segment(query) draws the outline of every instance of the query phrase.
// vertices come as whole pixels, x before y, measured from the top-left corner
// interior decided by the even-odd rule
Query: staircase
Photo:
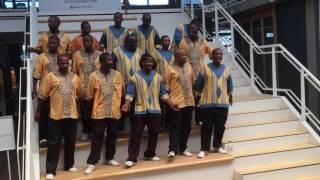
[[[258,78],[252,71],[240,68],[241,62],[237,61],[234,54],[226,49],[216,40],[214,46],[224,48],[225,53],[223,63],[230,67],[234,83],[234,104],[230,108],[223,143],[230,154],[222,154],[212,153],[202,159],[195,158],[200,146],[200,128],[193,125],[187,149],[195,153],[193,157],[178,156],[174,161],[169,162],[166,157],[168,149],[168,132],[161,132],[159,139],[157,153],[161,158],[161,162],[155,162],[140,160],[135,167],[126,170],[122,164],[127,157],[128,135],[123,135],[117,139],[117,150],[115,159],[121,162],[121,166],[115,167],[103,165],[103,151],[98,169],[86,177],[83,172],[90,149],[90,142],[82,141],[76,142],[75,166],[79,168],[79,172],[71,173],[62,171],[63,156],[60,157],[56,179],[80,180],[91,179],[121,179],[132,180],[185,179],[250,180],[303,180],[320,179],[320,155],[319,138],[305,121],[301,121],[303,114],[297,111],[286,97],[274,95],[261,94],[258,87],[252,83],[252,76],[256,82]],[[99,15],[76,16],[72,15],[61,17],[62,23],[61,30],[68,32],[73,37],[80,33],[80,20],[87,20],[91,23],[93,35],[99,38],[104,27],[112,24],[112,14]],[[156,12],[149,10],[152,14],[152,25],[158,29],[160,35],[168,34],[172,38],[175,27],[179,24],[191,21],[188,17],[178,10],[160,10]],[[142,11],[134,10],[124,17],[124,26],[133,27],[141,23],[140,19]],[[41,178],[44,179],[45,169],[46,148],[41,148],[39,154]],[[43,13],[38,22],[39,32],[47,30],[46,22],[47,16]],[[142,152],[146,145],[144,140],[141,148]]]

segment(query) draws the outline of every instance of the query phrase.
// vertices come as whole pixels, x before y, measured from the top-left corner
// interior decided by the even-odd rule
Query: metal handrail
[[[219,19],[224,18],[230,23],[232,41],[226,42],[231,44],[231,51],[235,59],[241,63],[246,72],[250,74],[250,80],[251,86],[256,86],[255,83],[262,89],[267,91],[272,90],[274,96],[277,96],[277,92],[282,92],[286,93],[291,100],[300,108],[301,114],[301,120],[306,120],[306,116],[307,117],[320,122],[317,118],[306,106],[305,79],[320,93],[320,81],[302,64],[282,45],[280,44],[262,45],[258,45],[245,31],[217,1],[208,5],[200,4],[203,13],[214,12],[215,32],[215,39],[224,41],[227,39],[220,38],[219,33]],[[300,72],[300,83],[301,93],[300,100],[291,89],[285,89],[287,90],[277,88],[276,57],[277,53],[278,54],[282,55],[294,68]],[[254,71],[254,52],[260,55],[268,54],[272,55],[272,88],[269,88]],[[234,46],[234,31],[237,31],[240,35],[250,47],[250,64],[248,64],[240,54],[236,50]],[[202,23],[205,28],[205,22],[203,19]],[[205,36],[210,34],[203,31]],[[191,15],[195,12],[190,12]],[[315,126],[320,129],[319,126]]]

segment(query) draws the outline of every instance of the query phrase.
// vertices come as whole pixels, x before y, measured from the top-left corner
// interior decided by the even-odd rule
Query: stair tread
[[[234,121],[230,123],[228,123],[228,120],[225,126],[227,127],[225,128],[232,128],[248,126],[259,125],[268,124],[277,123],[293,121],[297,120],[296,118],[292,117],[280,117],[282,118],[277,117],[273,117],[273,118],[261,120],[259,119],[255,119],[249,120],[245,122],[238,122]]]
[[[302,177],[296,178],[293,180],[319,180],[320,179],[320,175],[318,176],[312,176]]]
[[[65,180],[65,179],[72,180],[99,179],[103,179],[122,176],[127,176],[135,174],[144,173],[152,173],[154,172],[175,170],[179,168],[182,168],[198,166],[226,162],[231,162],[233,159],[232,155],[215,153],[210,153],[206,158],[198,159],[195,154],[193,157],[176,156],[175,161],[169,162],[166,156],[161,157],[161,161],[145,161],[143,160],[139,161],[137,165],[129,169],[125,169],[122,165],[117,167],[102,165],[97,165],[97,169],[90,175],[87,176],[83,175],[84,168],[79,168],[79,171],[75,173],[71,173],[64,171],[58,171],[55,180],[60,180],[58,179]],[[44,177],[40,178],[44,180]]]
[[[248,150],[236,152],[234,152],[231,154],[235,157],[239,157],[250,156],[254,155],[271,153],[287,151],[294,150],[309,148],[316,147],[319,145],[308,143],[301,143],[299,144],[293,144],[280,146],[272,147],[266,147],[256,148],[253,150]]]
[[[271,99],[276,97],[269,95],[250,94],[248,94],[246,95],[234,96],[233,99],[234,97],[233,101],[235,102],[239,102],[248,101],[256,100]]]
[[[271,171],[281,170],[284,169],[295,168],[300,167],[313,165],[318,164],[320,164],[320,158],[315,158],[313,159],[306,159],[294,161],[285,162],[268,164],[261,165],[250,167],[238,169],[235,170],[237,174],[245,175],[259,173]]]
[[[277,137],[293,135],[304,134],[308,132],[305,130],[285,130],[287,131],[273,132],[263,133],[255,135],[248,135],[233,137],[226,137],[223,139],[223,143],[234,142],[238,142],[254,140],[270,138]]]

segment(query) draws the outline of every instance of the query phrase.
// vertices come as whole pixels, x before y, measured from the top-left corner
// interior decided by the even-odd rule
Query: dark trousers
[[[60,148],[60,144],[62,136],[64,137],[64,170],[68,170],[69,168],[73,167],[74,163],[75,142],[77,127],[77,120],[75,119],[67,119],[55,120],[49,119],[48,122],[48,148],[46,162],[46,172],[49,174],[54,174],[55,176],[58,161],[59,159]]]
[[[48,122],[50,110],[50,101],[49,99],[45,101],[44,100],[43,107],[42,105],[40,114],[39,129],[39,140],[45,139],[49,138],[47,137],[48,135]]]
[[[213,147],[217,148],[221,147],[221,144],[223,136],[225,129],[225,124],[227,119],[228,113],[228,109],[226,108],[205,108],[200,110],[202,120],[201,133],[201,150],[205,151],[209,151],[210,149],[210,144],[212,133],[212,129],[213,131]]]
[[[157,148],[158,135],[160,131],[161,127],[161,115],[159,114],[154,114],[148,113],[150,114],[139,115],[135,115],[135,117],[131,122],[131,133],[128,150],[129,156],[127,160],[130,161],[137,162],[137,158],[139,154],[140,150],[141,139],[145,125],[147,125],[148,131],[148,142],[146,152],[145,150],[144,155],[146,158],[150,158],[155,156],[156,146]]]
[[[92,110],[91,107],[93,107],[88,104],[90,103],[83,101],[85,102],[81,102],[80,105],[82,115],[81,120],[83,127],[82,132],[88,134],[90,134],[92,131],[92,125],[91,121],[92,123],[91,114]]]
[[[167,109],[170,116],[168,125],[169,129],[169,151],[173,151],[176,153],[180,152],[180,153],[184,152],[187,148],[187,144],[190,133],[191,127],[192,116],[193,108],[192,106],[188,106],[183,108],[178,111],[175,111],[170,108]]]
[[[130,112],[124,113],[123,111],[121,117],[119,120],[118,125],[118,131],[124,131],[125,129],[125,120],[128,116],[129,118],[131,123],[131,119],[135,118],[134,117],[134,109],[135,105],[134,107],[135,102],[133,101],[132,100],[131,105]],[[122,106],[125,102],[125,98],[123,97],[122,96],[121,103],[121,108]]]
[[[105,129],[107,134],[106,139],[106,152],[105,159],[108,161],[114,159],[114,157],[116,150],[117,128],[118,120],[107,118],[105,119],[93,120],[92,123],[92,130],[91,147],[91,151],[87,161],[88,164],[95,164],[99,161],[101,152],[104,135]]]
[[[198,126],[199,124],[202,120],[201,119],[200,112],[201,112],[199,107],[195,107],[195,122]]]
[[[169,108],[166,104],[165,102],[161,101],[160,100],[161,115],[161,128],[163,129],[167,129],[168,127],[168,121],[169,121],[168,119],[170,118],[168,114],[168,110]]]

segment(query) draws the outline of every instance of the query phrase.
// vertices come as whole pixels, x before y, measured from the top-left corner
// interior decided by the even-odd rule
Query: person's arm
[[[100,51],[105,51],[103,50],[107,47],[106,36],[106,32],[103,32],[103,33],[100,39]]]
[[[233,83],[231,75],[231,73],[229,73],[229,75],[227,79],[227,91],[229,98],[229,103],[232,107],[233,103],[233,98],[232,94],[233,90]]]
[[[37,98],[37,89],[38,79],[34,78],[33,78],[33,85],[32,94],[32,98],[33,100],[36,96]]]
[[[180,109],[178,105],[178,104],[173,103],[169,97],[168,93],[167,92],[164,84],[163,81],[161,81],[160,86],[160,94],[161,100],[163,100],[169,107],[175,111],[179,111]]]
[[[52,83],[52,79],[50,75],[49,73],[43,80],[45,81],[42,83],[41,84],[39,92],[38,101],[37,107],[35,115],[35,121],[37,121],[37,123],[40,119],[40,115],[41,109],[43,106],[44,101],[48,99],[49,97],[50,92]]]
[[[118,71],[120,71],[117,69],[117,65],[118,61],[117,57],[114,52],[115,50],[112,52],[113,68],[114,69]]]
[[[80,54],[76,52],[73,56],[72,59],[72,63],[71,67],[72,65],[71,71],[78,75],[79,75],[79,71],[80,71],[78,63],[80,59]]]
[[[43,53],[43,47],[44,45],[42,41],[44,40],[42,40],[44,37],[43,38],[44,34],[41,34],[38,41],[38,45],[35,47],[28,47],[28,52],[33,53],[35,53],[39,55],[42,53]]]
[[[200,99],[200,96],[203,88],[204,76],[199,73],[199,74],[196,81],[194,85],[194,92],[195,104],[197,105]]]
[[[156,49],[160,49],[161,47],[161,42],[160,37],[157,31],[155,31],[155,35],[154,44],[156,48]]]

